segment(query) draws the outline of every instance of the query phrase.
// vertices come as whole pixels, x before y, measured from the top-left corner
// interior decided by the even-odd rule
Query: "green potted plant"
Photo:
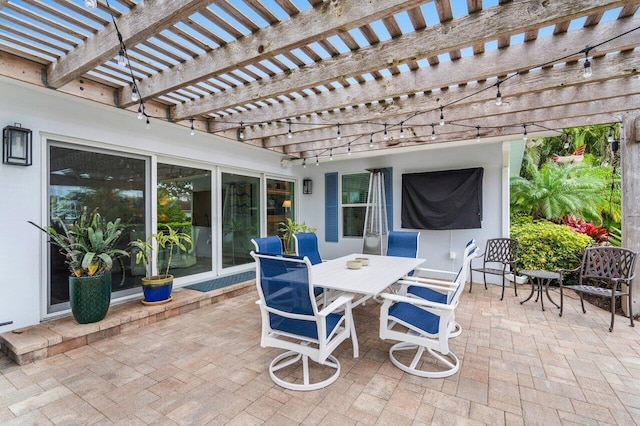
[[[46,233],[49,238],[49,242],[59,247],[61,254],[65,256],[70,273],[69,282],[69,296],[72,313],[77,322],[81,324],[92,323],[102,320],[106,316],[111,300],[111,270],[114,260],[118,259],[124,272],[121,256],[129,256],[127,251],[116,248],[124,227],[117,218],[114,222],[107,222],[99,215],[97,207],[89,215],[86,205],[80,215],[73,224],[67,226],[61,219],[55,219],[61,230],[60,232],[54,226],[42,227],[29,220],[29,223]]]
[[[170,301],[174,276],[169,274],[169,271],[173,257],[173,249],[176,247],[183,251],[187,250],[186,244],[192,245],[191,235],[174,230],[171,226],[167,225],[166,230],[160,231],[150,235],[146,241],[139,239],[131,242],[130,245],[135,255],[136,263],[143,263],[146,271],[151,259],[151,266],[159,267],[159,258],[160,248],[168,252],[166,267],[163,274],[157,275],[150,275],[142,278],[142,286],[144,297],[143,304],[152,304],[165,303]]]
[[[293,243],[293,235],[298,233],[311,232],[316,232],[316,228],[309,227],[305,222],[297,223],[290,218],[286,218],[286,222],[280,222],[278,231],[282,232],[282,236],[284,251],[288,253],[292,253],[296,249],[292,247]]]

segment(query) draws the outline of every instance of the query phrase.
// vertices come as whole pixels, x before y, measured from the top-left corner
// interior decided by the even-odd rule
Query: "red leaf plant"
[[[575,232],[587,235],[593,239],[597,243],[607,243],[609,240],[609,231],[601,225],[595,225],[593,221],[587,222],[583,219],[568,215],[563,218],[562,223],[575,231]]]

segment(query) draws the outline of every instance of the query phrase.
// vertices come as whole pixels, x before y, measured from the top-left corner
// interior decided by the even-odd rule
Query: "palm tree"
[[[586,220],[602,221],[601,208],[608,203],[607,180],[602,179],[605,167],[594,166],[587,164],[559,164],[552,162],[545,163],[538,169],[528,154],[525,154],[525,177],[515,176],[511,178],[511,204],[513,212],[527,214],[534,218],[559,219],[566,215],[572,215],[584,218]]]

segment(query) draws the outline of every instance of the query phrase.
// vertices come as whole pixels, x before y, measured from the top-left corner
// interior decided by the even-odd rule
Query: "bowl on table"
[[[370,259],[365,257],[358,257],[354,260],[361,262],[362,266],[368,266],[370,261]]]
[[[347,263],[347,267],[350,269],[360,269],[362,266],[362,262],[361,262],[357,260],[348,260]]]

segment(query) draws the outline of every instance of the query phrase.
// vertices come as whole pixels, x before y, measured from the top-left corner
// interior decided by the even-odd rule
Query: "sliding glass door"
[[[96,208],[104,219],[112,221],[119,218],[126,227],[117,247],[125,250],[131,239],[144,238],[147,225],[147,203],[146,185],[148,170],[148,158],[107,151],[68,145],[52,141],[49,146],[49,166],[48,187],[49,209],[49,224],[60,230],[60,221],[68,225],[76,220],[85,206],[89,212]],[[68,278],[69,274],[64,259],[55,248],[51,246],[49,258],[49,282],[47,294],[47,313],[62,311],[69,308]],[[124,272],[119,263],[115,262],[112,272],[112,292],[115,297],[138,292],[139,280],[133,277],[132,272],[135,262],[128,258],[124,258]]]
[[[221,210],[220,215],[222,223],[222,238],[221,247],[222,267],[226,268],[253,262],[250,253],[253,248],[251,239],[259,236],[260,224],[260,178],[232,173],[222,172],[221,177]]]

